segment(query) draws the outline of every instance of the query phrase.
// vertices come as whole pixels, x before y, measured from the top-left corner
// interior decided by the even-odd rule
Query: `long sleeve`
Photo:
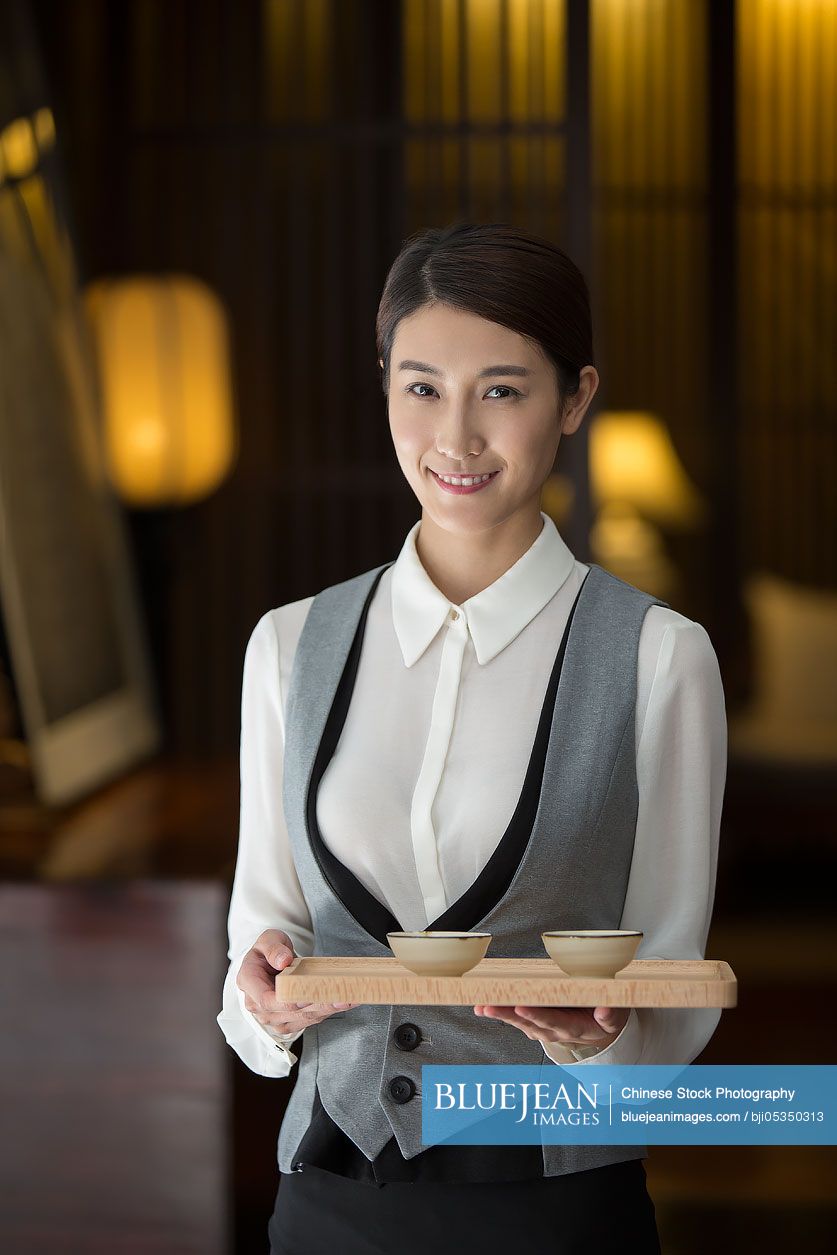
[[[639,800],[635,845],[620,928],[644,931],[636,958],[704,959],[714,900],[720,827],[727,766],[727,728],[724,693],[717,658],[705,628],[680,616],[663,633],[642,727],[637,737],[637,773]],[[608,1047],[585,1057],[585,1049],[543,1044],[546,1055],[556,1063],[643,1064],[691,1063],[708,1043],[720,1020],[720,1008],[632,1008],[624,1028]]]
[[[230,965],[223,986],[223,1007],[216,1019],[228,1044],[251,1070],[263,1076],[286,1077],[299,1057],[288,1048],[303,1032],[283,1035],[261,1024],[244,1005],[244,993],[235,983],[242,960],[262,932],[268,928],[281,928],[291,937],[297,954],[312,954],[314,941],[312,923],[294,865],[285,821],[282,797],[284,744],[284,718],[275,612],[268,612],[255,625],[245,652],[242,687],[240,755],[240,819],[238,849],[228,917]]]

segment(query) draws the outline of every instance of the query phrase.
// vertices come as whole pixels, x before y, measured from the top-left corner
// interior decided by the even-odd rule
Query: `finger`
[[[258,1022],[265,1026],[273,1028],[282,1033],[289,1033],[298,1031],[308,1027],[308,1022],[297,1018],[289,1019],[285,1017],[261,1013],[257,1013],[256,1016]]]
[[[593,1010],[593,1018],[601,1027],[608,1034],[618,1031],[625,1023],[624,1008],[620,1008],[598,1007]]]
[[[317,1023],[324,1018],[326,1014],[313,1008],[313,1004],[309,1004],[307,1008],[296,1011],[289,1010],[273,1011],[264,1010],[255,1013],[257,1019],[262,1023],[275,1028],[283,1032],[293,1032],[307,1027]]]
[[[513,1008],[503,1007],[482,1006],[478,1011],[475,1007],[475,1013],[484,1015],[488,1018],[500,1020],[518,1029],[531,1039],[537,1036],[536,1027],[530,1022],[516,1015]]]
[[[577,1041],[592,1031],[596,1027],[589,1013],[580,1010],[535,1006],[515,1006],[514,1011],[523,1021],[546,1031],[552,1040],[567,1041]]]
[[[360,1004],[348,1003],[336,1008],[332,1003],[315,1003],[309,1005],[298,1013],[301,1016],[309,1023],[317,1023],[327,1018],[342,1014],[342,1012]]]
[[[272,930],[264,939],[260,938],[246,954],[240,966],[236,983],[257,1001],[261,1003],[266,999],[270,1001],[275,998],[277,973],[293,962],[296,957],[292,946],[284,943],[290,940],[285,933]]]
[[[487,1018],[496,1019],[515,1024],[531,1026],[517,1014],[515,1008],[506,1006],[488,1005],[483,1005],[480,1013]]]
[[[276,973],[270,960],[266,958],[263,950],[254,946],[246,955],[240,965],[236,980],[237,984],[255,999],[260,1001],[264,999],[274,1000],[276,995]],[[273,960],[283,967],[287,965],[285,957],[277,952],[277,947],[272,947]],[[293,952],[282,946],[285,955],[290,955],[288,962],[293,962]]]
[[[575,1026],[580,1024],[593,1025],[592,1011],[580,1008],[553,1007],[534,1005],[536,1006],[514,1006],[515,1013],[537,1021],[553,1024],[559,1027]]]
[[[295,960],[296,956],[293,945],[288,935],[280,930],[270,930],[267,934],[257,940],[253,948],[265,957],[270,965],[276,971],[281,971]]]
[[[359,1004],[345,1003],[340,1004],[325,1002],[275,1002],[274,1010],[285,1008],[296,1011],[309,1011],[313,1013],[320,1013],[329,1012],[338,1007],[344,1009]]]
[[[513,1008],[503,1007],[485,1007],[483,1012],[491,1018],[501,1019],[527,1032],[528,1037],[536,1036],[537,1040],[564,1043],[584,1044],[601,1037],[601,1031],[589,1011],[582,1008],[577,1009],[517,1006]]]
[[[585,1042],[599,1040],[603,1033],[608,1033],[613,1030],[604,1027],[594,1013],[594,1008],[573,1008],[521,1007],[516,1009],[532,1021],[555,1029],[561,1036],[561,1040]],[[622,1021],[618,1019],[620,1009],[610,1009],[608,1023],[617,1022],[621,1028]],[[603,1008],[598,1010],[609,1011]]]
[[[274,977],[265,970],[263,960],[258,952],[251,950],[245,957],[240,966],[237,976],[237,984],[256,1001],[265,995],[270,995],[275,992]]]
[[[265,1013],[285,1015],[302,1013],[316,1004],[309,1002],[297,1002],[280,1000],[270,994],[263,994],[255,1005]]]
[[[361,1004],[351,1003],[307,1002],[309,1003],[295,1003],[277,1004],[276,1009],[286,1008],[299,1014],[321,1017],[332,1014],[337,1010],[344,1010]]]

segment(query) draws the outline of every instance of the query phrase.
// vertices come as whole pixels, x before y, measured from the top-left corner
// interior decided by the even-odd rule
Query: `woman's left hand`
[[[630,1013],[629,1007],[608,1007],[584,1008],[568,1007],[475,1005],[475,1014],[504,1021],[519,1028],[532,1040],[569,1045],[597,1045],[604,1048],[617,1037],[626,1023]]]

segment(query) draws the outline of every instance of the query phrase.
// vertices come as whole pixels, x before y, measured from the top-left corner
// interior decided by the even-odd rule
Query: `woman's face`
[[[439,304],[423,308],[398,323],[391,356],[388,401],[390,429],[400,466],[422,507],[442,529],[475,533],[495,526],[521,511],[538,513],[542,486],[552,471],[560,438],[558,384],[553,366],[518,333],[473,314]],[[585,366],[578,394],[565,412],[563,432],[573,432],[577,428],[599,381],[594,368]],[[479,489],[463,484],[457,492],[439,481],[441,476],[479,477],[487,473],[492,477]]]

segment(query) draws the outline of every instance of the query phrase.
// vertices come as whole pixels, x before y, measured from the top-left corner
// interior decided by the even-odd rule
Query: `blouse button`
[[[451,609],[450,613],[450,617],[452,621],[457,620],[459,616],[457,609]]]

